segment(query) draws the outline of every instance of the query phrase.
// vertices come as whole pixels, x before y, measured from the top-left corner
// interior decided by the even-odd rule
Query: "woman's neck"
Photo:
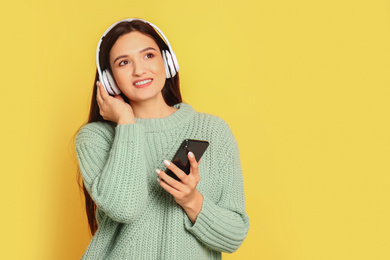
[[[174,113],[177,109],[173,107],[168,106],[163,99],[160,99],[156,100],[150,100],[139,102],[135,102],[131,101],[130,104],[133,110],[135,118],[163,118],[169,116]]]

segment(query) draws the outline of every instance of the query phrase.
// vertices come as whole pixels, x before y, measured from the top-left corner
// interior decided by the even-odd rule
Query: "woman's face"
[[[135,31],[120,36],[111,49],[109,57],[112,72],[118,86],[123,93],[133,102],[139,102],[151,100],[162,99],[162,95],[161,91],[164,86],[166,79],[166,73],[161,53],[159,48],[154,39],[139,32]]]

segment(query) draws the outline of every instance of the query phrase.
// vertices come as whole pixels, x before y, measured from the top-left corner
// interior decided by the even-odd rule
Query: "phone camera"
[[[188,149],[188,145],[189,143],[187,139],[183,148],[184,150]]]

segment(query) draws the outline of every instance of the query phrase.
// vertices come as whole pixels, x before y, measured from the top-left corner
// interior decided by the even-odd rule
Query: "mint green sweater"
[[[76,139],[76,148],[80,169],[85,186],[97,206],[96,214],[98,229],[81,259],[176,259],[180,260],[193,259],[221,259],[221,252],[233,252],[237,250],[245,238],[249,228],[249,221],[245,209],[244,189],[237,143],[228,125],[221,118],[211,115],[197,112],[188,104],[182,103],[175,105],[178,110],[166,118],[152,119],[136,118],[135,124],[113,126],[102,122],[90,123],[81,128]],[[173,197],[158,184],[155,169],[166,169],[163,163],[164,159],[171,160],[184,139],[193,139],[206,140],[210,142],[199,166],[200,181],[197,188],[204,197],[202,209],[193,225],[183,209],[176,203]]]

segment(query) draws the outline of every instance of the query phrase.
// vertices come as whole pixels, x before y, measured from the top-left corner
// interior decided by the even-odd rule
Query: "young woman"
[[[219,117],[197,112],[189,105],[182,102],[179,86],[178,63],[168,41],[159,29],[151,23],[138,19],[126,19],[111,26],[102,38],[97,51],[97,69],[88,123],[79,130],[76,139],[76,148],[86,203],[86,208],[90,229],[93,237],[82,259],[221,259],[221,252],[235,252],[248,234],[249,222],[245,209],[243,182],[237,143],[228,125]],[[192,153],[187,153],[191,168],[188,176],[170,161],[184,139],[207,140],[210,144],[201,160],[197,161]],[[181,180],[176,180],[165,173],[168,168]]]

